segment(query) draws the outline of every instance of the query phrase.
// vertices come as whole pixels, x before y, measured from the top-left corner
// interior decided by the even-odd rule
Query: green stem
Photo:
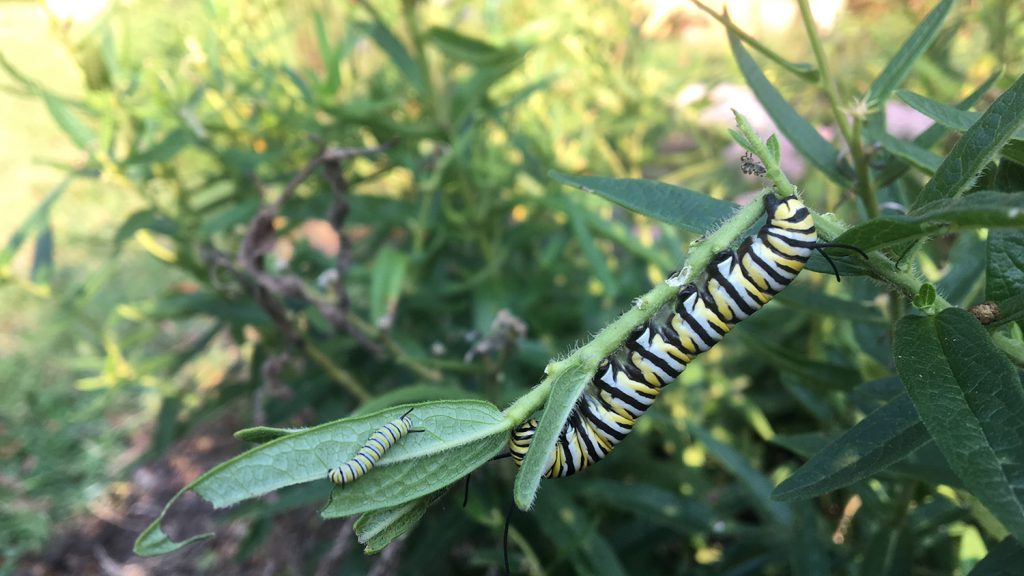
[[[806,64],[798,64],[790,62],[746,32],[734,24],[727,13],[719,14],[698,0],[690,0],[693,4],[723,25],[727,29],[749,46],[788,71],[801,78],[812,82],[818,80],[818,70]]]
[[[750,150],[760,159],[766,170],[766,175],[783,195],[797,194],[796,188],[783,173],[778,163],[744,116],[734,111],[740,133],[745,137]],[[869,255],[866,267],[872,276],[885,282],[910,297],[918,293],[923,282],[911,274],[899,271],[891,260],[880,253],[874,252]],[[839,236],[847,226],[832,215],[825,216],[812,211],[819,235],[823,240],[830,241]],[[937,312],[952,305],[943,298],[937,295],[934,310]]]
[[[396,363],[409,369],[421,377],[434,382],[442,380],[442,374],[437,370],[426,366],[394,342],[387,333],[380,330],[350,311],[345,317],[347,322],[369,338],[376,340],[384,346],[393,356]]]
[[[874,219],[880,215],[880,210],[872,180],[866,156],[863,150],[861,132],[863,119],[855,114],[852,132],[852,141],[849,143],[857,175],[857,192],[863,203],[869,218]]]
[[[680,286],[693,282],[705,269],[713,255],[731,246],[736,239],[757,222],[763,213],[763,203],[760,196],[741,208],[718,229],[692,246],[686,264],[676,284],[660,283],[638,299],[633,307],[607,326],[588,343],[564,359],[549,363],[545,371],[546,376],[541,383],[506,409],[504,413],[506,423],[515,426],[543,405],[549,394],[552,382],[557,375],[569,369],[595,372],[601,360],[616,350],[635,328],[648,320],[663,306],[675,298]]]
[[[857,192],[864,204],[869,217],[873,218],[879,215],[879,209],[871,181],[870,172],[862,146],[860,132],[860,118],[855,118],[852,128],[842,108],[837,87],[826,61],[824,51],[808,0],[799,0],[802,18],[821,76],[822,86],[830,105],[834,117],[854,161],[856,171],[858,175]]]
[[[822,44],[817,32],[816,25],[809,4],[808,0],[798,0],[804,25],[812,48],[821,77],[822,85],[830,104],[834,117],[847,144],[852,148],[852,137],[851,130],[846,117],[843,113],[839,103],[839,94],[826,60]]]

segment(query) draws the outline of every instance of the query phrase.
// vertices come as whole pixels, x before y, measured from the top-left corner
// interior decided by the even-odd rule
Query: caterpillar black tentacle
[[[788,285],[805,266],[813,250],[828,247],[842,247],[864,253],[855,247],[819,243],[810,211],[794,196],[780,199],[770,194],[763,198],[768,221],[756,234],[745,239],[737,249],[719,252],[713,257],[701,278],[681,288],[672,307],[656,315],[632,333],[617,352],[602,360],[591,382],[568,419],[550,456],[545,478],[571,475],[602,459],[630,433],[636,421],[654,402],[664,386],[676,379],[694,358],[714,346],[739,322],[757,311]],[[520,466],[529,449],[538,423],[531,419],[511,431],[508,446],[513,460]]]
[[[399,418],[388,423],[373,432],[366,442],[352,458],[338,467],[328,470],[328,477],[331,482],[342,487],[360,478],[371,470],[385,453],[399,441],[410,433],[424,432],[424,429],[414,429],[409,415],[413,409],[411,408]]]

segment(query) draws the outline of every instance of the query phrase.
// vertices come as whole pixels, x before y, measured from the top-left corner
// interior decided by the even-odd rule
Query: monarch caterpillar
[[[711,348],[738,323],[758,310],[789,284],[804,267],[814,249],[843,246],[865,254],[855,247],[820,243],[810,212],[795,195],[780,199],[769,193],[764,199],[767,222],[756,234],[745,239],[736,250],[724,250],[714,255],[701,278],[681,288],[670,311],[662,311],[632,332],[619,350],[602,360],[589,386],[577,403],[561,432],[545,473],[546,478],[569,476],[602,459],[630,433],[636,421],[654,402],[664,386],[678,377],[693,358]],[[508,445],[512,459],[521,466],[539,423],[532,419],[519,425],[510,435]]]
[[[360,478],[372,469],[379,460],[388,450],[409,433],[421,432],[425,430],[412,428],[412,422],[409,416],[413,409],[411,408],[399,418],[387,423],[373,432],[365,443],[352,458],[338,467],[328,470],[328,477],[331,482],[342,487]]]

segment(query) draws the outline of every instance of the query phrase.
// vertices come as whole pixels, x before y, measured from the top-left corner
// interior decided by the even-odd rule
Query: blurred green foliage
[[[1,48],[7,92],[39,100],[82,157],[66,169],[72,188],[56,187],[0,254],[7,310],[41,298],[40,313],[19,317],[17,351],[0,359],[4,391],[14,399],[0,412],[5,436],[0,545],[9,559],[42,546],[58,522],[138,465],[161,458],[196,426],[216,420],[276,436],[275,428],[309,426],[405,403],[468,397],[505,407],[539,381],[547,360],[565,355],[683,262],[688,241],[719,222],[707,214],[673,208],[617,179],[593,189],[651,218],[613,208],[604,198],[564,188],[548,171],[659,179],[727,201],[758,185],[722,156],[733,120],[715,114],[759,100],[767,110],[759,129],[789,138],[772,153],[799,163],[806,203],[856,224],[851,237],[891,233],[885,257],[904,262],[877,283],[856,276],[855,260],[842,258],[843,284],[811,272],[689,369],[610,458],[575,479],[544,483],[532,514],[516,514],[511,536],[514,567],[531,574],[668,572],[692,574],[755,573],[967,573],[991,548],[990,567],[1013,565],[1012,510],[989,510],[985,481],[942,456],[959,446],[934,430],[942,414],[929,416],[892,350],[894,325],[928,336],[964,328],[949,310],[935,316],[933,333],[907,314],[911,302],[931,312],[993,299],[1017,307],[1019,229],[977,232],[997,221],[978,212],[971,199],[904,217],[891,208],[982,189],[1014,193],[1022,190],[1019,141],[986,143],[974,121],[936,105],[989,103],[1021,74],[1020,13],[1008,1],[946,11],[950,4],[894,13],[886,2],[863,3],[841,16],[819,62],[799,25],[757,35],[763,46],[722,42],[694,42],[684,13],[645,3],[347,3],[201,0],[145,6],[115,6],[87,27],[53,24],[81,71],[85,92],[73,97],[24,72]],[[354,529],[374,551],[423,520],[396,548],[400,573],[474,573],[500,566],[500,529],[515,470],[505,461],[484,466],[465,510],[450,496],[430,508],[418,500],[392,518],[368,515]],[[80,256],[101,262],[88,268],[66,258],[52,214],[83,181],[99,187],[111,215]],[[288,508],[320,506],[327,492],[286,490],[275,506],[241,508],[253,522],[245,550],[275,546],[265,527]],[[329,538],[304,541],[308,572],[327,560],[344,573],[364,571],[374,562],[354,553],[331,559]],[[881,108],[901,86],[917,94],[897,94],[939,124],[912,141],[897,130],[909,108]],[[1020,328],[1009,320],[975,354],[1023,359]],[[866,442],[871,451],[835,481],[837,440]],[[150,444],[111,461],[144,419]],[[1011,137],[1022,106],[1005,100],[1005,118],[990,132]],[[939,218],[960,235],[917,241]],[[723,100],[713,88],[743,78],[750,86]],[[1015,430],[982,426],[979,435],[1011,443]],[[983,173],[953,171],[943,158],[972,160]],[[908,295],[898,276],[923,284]],[[872,94],[867,113],[853,101]],[[949,131],[967,132],[954,147]]]

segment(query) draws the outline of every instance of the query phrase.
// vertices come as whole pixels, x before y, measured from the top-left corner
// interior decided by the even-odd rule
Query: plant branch
[[[766,175],[784,195],[795,194],[796,188],[783,173],[778,163],[744,116],[734,111],[740,133],[745,137],[748,149],[760,159],[766,170]],[[894,262],[877,251],[869,254],[869,260],[864,264],[870,275],[890,285],[910,298],[919,291],[924,282],[912,274],[898,270]],[[833,215],[822,215],[811,210],[820,237],[827,241],[833,240],[841,234],[848,226]],[[936,312],[951,306],[943,297],[937,295],[934,307]]]
[[[558,375],[568,370],[577,370],[594,373],[602,359],[616,350],[635,328],[648,320],[660,309],[676,297],[679,287],[693,282],[704,270],[714,254],[729,247],[748,229],[756,223],[764,211],[761,199],[767,191],[737,211],[714,232],[692,245],[686,262],[677,281],[671,284],[667,282],[660,283],[638,299],[632,308],[602,330],[588,343],[564,359],[549,363],[545,371],[546,376],[540,384],[516,401],[505,410],[505,422],[516,426],[544,404],[551,390],[552,383]]]

